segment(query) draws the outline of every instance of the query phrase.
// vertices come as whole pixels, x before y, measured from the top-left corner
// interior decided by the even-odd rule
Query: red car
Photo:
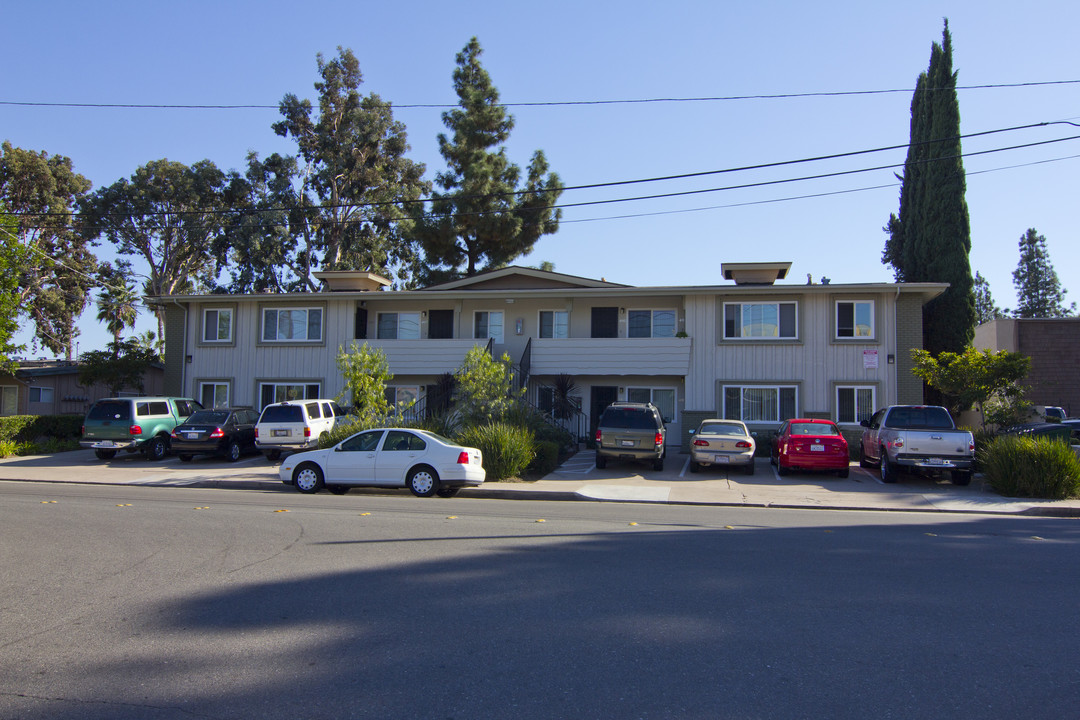
[[[849,477],[849,455],[848,444],[835,423],[827,419],[789,419],[782,424],[772,442],[770,457],[770,462],[776,466],[778,474],[783,476],[793,469],[836,471],[841,478]]]

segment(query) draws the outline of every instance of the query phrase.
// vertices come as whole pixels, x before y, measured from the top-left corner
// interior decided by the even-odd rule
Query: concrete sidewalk
[[[689,474],[686,455],[670,455],[664,471],[654,472],[642,464],[612,463],[606,470],[596,470],[592,451],[581,451],[567,460],[559,469],[539,480],[530,482],[489,482],[480,487],[464,489],[458,497],[631,502],[786,508],[806,508],[983,513],[1080,517],[1080,500],[1053,501],[1003,498],[985,487],[978,475],[967,488],[908,474],[896,485],[882,484],[875,473],[852,465],[849,478],[843,479],[831,475],[794,473],[781,479],[767,461],[759,458],[754,476],[715,470]],[[233,464],[217,458],[198,458],[185,464],[173,456],[160,463],[150,463],[140,455],[121,454],[111,461],[99,461],[89,449],[53,455],[0,459],[0,480],[158,486],[217,487],[292,493],[296,490],[279,482],[276,464],[269,463],[260,455],[248,456]]]

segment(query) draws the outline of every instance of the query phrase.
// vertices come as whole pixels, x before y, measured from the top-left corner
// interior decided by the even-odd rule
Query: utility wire
[[[502,107],[556,107],[664,103],[714,102],[731,101],[877,95],[914,92],[914,88],[896,88],[892,89],[845,91],[828,91],[720,96],[641,98],[635,99],[556,101],[546,101],[507,103],[496,103]],[[171,104],[43,102],[0,100],[2,106],[123,109],[193,109],[198,110],[279,109],[281,105],[249,104]],[[941,89],[960,90],[993,89],[1080,84],[1080,80],[1057,80],[1051,81],[970,85]],[[403,109],[442,109],[457,108],[460,104],[438,104],[432,103],[398,104],[386,102],[385,106]]]

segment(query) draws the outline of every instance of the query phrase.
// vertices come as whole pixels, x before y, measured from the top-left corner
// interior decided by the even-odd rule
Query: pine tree
[[[1030,228],[1019,240],[1020,259],[1017,268],[1013,273],[1013,281],[1017,291],[1018,305],[1013,315],[1018,318],[1041,318],[1068,317],[1075,313],[1076,306],[1073,302],[1068,308],[1063,305],[1066,291],[1062,286],[1049,258],[1045,237],[1038,234],[1034,228]]]
[[[897,282],[947,282],[951,287],[926,305],[923,312],[923,347],[934,355],[944,351],[960,352],[972,341],[976,317],[973,284],[968,256],[970,251],[970,225],[965,197],[966,181],[963,167],[956,85],[957,76],[953,70],[951,37],[946,19],[941,44],[933,43],[928,70],[919,76],[911,105],[911,138],[901,187],[899,215],[891,215],[885,229],[888,235],[881,261],[893,266]]]
[[[453,78],[460,108],[443,114],[443,122],[452,133],[452,138],[443,133],[438,136],[440,151],[447,164],[447,170],[436,177],[436,184],[446,192],[434,192],[431,213],[419,222],[416,233],[421,242],[432,278],[459,275],[471,276],[484,269],[498,268],[531,251],[539,236],[557,232],[561,211],[553,207],[562,191],[562,184],[557,175],[550,172],[543,151],[535,151],[522,183],[521,169],[509,160],[504,145],[514,126],[514,119],[499,102],[499,94],[487,72],[480,63],[481,47],[475,36],[457,56]]]
[[[1002,310],[994,302],[990,289],[989,284],[986,280],[980,273],[976,272],[974,280],[974,291],[976,315],[976,323],[981,324],[1003,317]]]

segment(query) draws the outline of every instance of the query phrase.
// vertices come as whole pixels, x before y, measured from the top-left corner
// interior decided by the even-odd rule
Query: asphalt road
[[[1075,664],[1080,528],[1077,519],[1062,519],[463,499],[431,501],[400,497],[0,482],[0,718],[40,719],[321,718],[1051,718],[1075,716],[1080,696],[1080,673]]]

